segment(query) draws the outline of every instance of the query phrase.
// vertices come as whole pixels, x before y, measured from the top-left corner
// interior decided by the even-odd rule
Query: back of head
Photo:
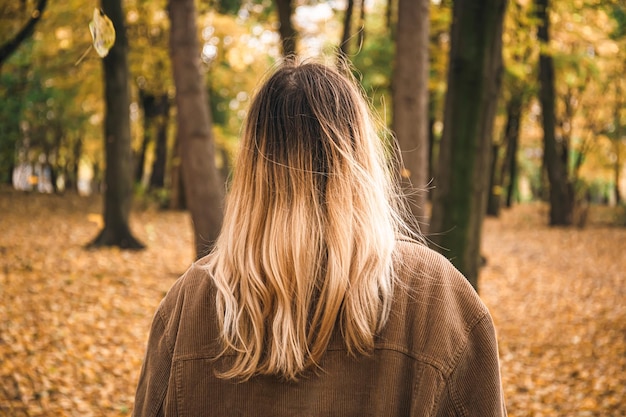
[[[373,349],[374,335],[386,321],[393,290],[392,254],[401,223],[396,204],[397,186],[390,172],[386,145],[379,135],[366,101],[353,79],[339,71],[318,63],[299,64],[291,61],[283,64],[261,87],[251,104],[241,139],[241,147],[226,207],[224,225],[208,266],[217,286],[217,307],[225,350],[234,354],[234,360],[223,377],[245,379],[258,374],[276,374],[292,380],[306,368],[319,362],[335,329],[340,332],[350,353],[365,353]]]

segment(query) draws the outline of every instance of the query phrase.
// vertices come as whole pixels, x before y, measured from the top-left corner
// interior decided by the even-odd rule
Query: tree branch
[[[47,4],[47,0],[39,0],[34,10],[33,11],[29,20],[24,26],[15,36],[15,37],[4,44],[0,48],[0,65],[14,53],[22,42],[29,38],[33,34],[35,26],[40,19]]]

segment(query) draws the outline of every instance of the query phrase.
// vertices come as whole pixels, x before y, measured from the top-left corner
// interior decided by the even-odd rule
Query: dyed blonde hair
[[[252,102],[242,134],[240,150],[226,206],[223,228],[207,265],[217,288],[216,306],[225,354],[232,360],[220,376],[245,380],[255,375],[278,375],[294,381],[304,369],[319,365],[336,325],[350,354],[365,354],[373,350],[375,335],[387,321],[394,289],[393,252],[403,224],[398,203],[398,185],[390,167],[388,147],[378,133],[381,126],[375,125],[367,102],[351,77],[322,64],[288,62],[283,64],[261,87]]]

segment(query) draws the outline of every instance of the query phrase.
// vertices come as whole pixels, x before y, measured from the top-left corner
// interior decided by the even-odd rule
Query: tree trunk
[[[385,21],[387,29],[393,34],[394,30],[393,25],[393,20],[392,18],[394,14],[393,11],[393,0],[386,0],[385,5]]]
[[[154,115],[155,97],[151,94],[139,89],[140,102],[143,109],[143,134],[142,143],[135,162],[135,183],[141,183],[142,181],[144,172],[146,155],[147,149],[151,139],[151,128]]]
[[[215,152],[208,101],[206,90],[200,71],[198,32],[196,22],[197,16],[194,0],[169,0],[168,9],[171,23],[170,46],[170,53],[173,69],[173,76],[176,89],[177,122],[181,156],[182,170],[187,206],[190,211],[194,229],[196,258],[200,258],[210,251],[220,231],[222,220],[222,209],[224,185],[219,179],[215,161]]]
[[[150,141],[150,125],[146,119],[144,119],[144,125],[143,136],[141,146],[138,154],[135,160],[135,173],[134,177],[135,183],[140,184],[143,180],[145,160],[147,151],[148,145]]]
[[[573,221],[574,198],[572,185],[568,179],[567,150],[559,150],[559,145],[556,140],[555,100],[554,71],[553,59],[549,52],[542,49],[539,60],[539,74],[540,90],[539,95],[542,111],[542,121],[544,133],[544,164],[547,170],[549,185],[550,215],[550,225],[571,225]],[[538,37],[541,43],[546,46],[549,44],[549,16],[548,12],[549,0],[535,0],[538,23]]]
[[[506,153],[501,172],[502,183],[506,190],[505,204],[508,209],[512,206],[512,200],[515,189],[515,183],[517,179],[517,151],[518,147],[521,117],[523,102],[521,95],[514,95],[509,102],[507,106],[507,121],[505,129]]]
[[[438,143],[435,130],[437,120],[435,116],[435,103],[433,91],[429,91],[429,100],[428,107],[429,105],[428,126],[428,169],[427,178],[429,182],[436,176],[438,149]],[[432,201],[432,192],[428,192],[428,201]]]
[[[83,134],[84,133],[80,132],[74,143],[72,147],[72,153],[73,163],[72,167],[70,180],[66,183],[66,187],[71,188],[76,191],[78,191],[78,177],[80,165],[80,159],[82,155],[83,151]],[[94,169],[94,178],[96,178],[96,173]]]
[[[620,176],[621,168],[620,148],[616,146],[616,158],[614,168],[614,187],[615,201],[617,205],[621,205],[622,199],[620,189],[621,174]]]
[[[622,91],[620,83],[622,81],[618,78],[615,82],[615,105],[613,113],[614,123],[615,128],[612,139],[615,151],[614,178],[614,191],[616,204],[620,205],[622,201],[622,197],[620,191],[620,187],[622,163],[621,164],[622,159],[621,155],[620,142],[622,138],[622,131],[623,131],[621,119],[621,110],[624,106]]]
[[[428,76],[429,60],[428,56],[429,40],[429,0],[398,0],[398,21],[397,25],[395,65],[392,82],[393,90],[393,129],[401,149],[404,168],[402,172],[402,185],[410,199],[410,209],[421,228],[426,223],[426,212],[427,192],[425,188],[427,184],[429,148],[428,125],[429,110],[428,105]]]
[[[152,168],[150,180],[150,188],[163,188],[165,184],[165,173],[167,157],[167,130],[169,122],[169,100],[166,94],[159,97],[158,105],[159,113],[156,119],[156,140],[155,159]]]
[[[354,6],[354,0],[347,0],[347,4],[344,16],[342,37],[339,50],[340,57],[346,58],[348,56],[349,48],[349,42],[352,36],[351,29],[351,25]]]
[[[516,164],[517,143],[519,135],[519,125],[521,113],[522,101],[522,96],[514,94],[507,104],[506,108],[507,116],[507,120],[504,133],[504,138],[505,154],[499,170],[496,157],[499,147],[494,145],[492,149],[493,154],[492,167],[492,180],[490,186],[490,191],[487,208],[487,215],[498,216],[503,200],[503,193],[507,208],[511,206],[511,200],[515,178]]]
[[[276,4],[278,13],[280,28],[279,26],[279,31],[281,38],[282,50],[283,56],[287,56],[296,55],[296,32],[292,24],[291,19],[293,11],[293,0],[276,0]]]
[[[177,135],[174,149],[173,147],[174,152],[171,165],[171,191],[169,203],[169,209],[174,210],[185,210],[186,208],[184,186],[182,179],[182,171],[180,153],[180,141]]]
[[[127,59],[127,41],[121,0],[102,0],[101,4],[103,12],[111,19],[116,31],[116,40],[108,55],[103,59],[104,69],[105,99],[106,104],[104,129],[106,162],[104,204],[104,228],[96,238],[88,245],[93,247],[108,246],[118,246],[125,249],[139,249],[145,247],[132,234],[129,227],[129,219],[132,196],[132,162],[129,107],[130,99],[128,79],[129,75]]]
[[[359,0],[359,15],[357,35],[357,41],[358,49],[361,50],[365,41],[365,22],[366,18],[365,11],[365,0]]]
[[[498,167],[499,152],[500,146],[493,142],[491,152],[491,161],[489,173],[490,173],[490,179],[488,191],[487,215],[496,217],[499,216],[500,208],[501,207],[502,181]]]
[[[481,228],[486,209],[490,155],[491,151],[492,133],[501,75],[501,57],[503,21],[507,0],[489,0],[478,2],[471,0],[456,0],[453,5],[453,21],[451,35],[451,45],[444,117],[444,127],[440,145],[438,171],[434,192],[431,225],[431,238],[435,244],[467,278],[474,288],[478,289],[478,271],[481,263],[480,252]]]

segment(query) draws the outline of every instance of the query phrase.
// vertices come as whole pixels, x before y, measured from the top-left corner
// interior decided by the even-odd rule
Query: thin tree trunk
[[[394,30],[393,29],[393,19],[392,21],[393,13],[393,0],[386,0],[385,15],[385,20],[387,29],[393,34]]]
[[[293,0],[276,0],[276,4],[278,13],[280,28],[279,26],[279,31],[281,38],[282,50],[283,56],[287,56],[296,55],[296,32],[292,24],[291,19],[293,11]]]
[[[498,147],[493,147],[494,157],[492,164],[492,181],[490,187],[490,192],[488,203],[487,215],[498,216],[504,199],[506,206],[510,208],[511,202],[511,196],[515,179],[517,144],[519,133],[519,126],[522,103],[522,96],[514,94],[507,104],[506,108],[507,116],[507,121],[505,126],[504,137],[505,154],[499,170],[495,156],[498,151]]]
[[[141,105],[143,109],[143,137],[141,146],[135,162],[135,183],[141,183],[144,172],[146,155],[147,149],[151,139],[151,128],[154,115],[155,96],[140,89],[139,93]]]
[[[365,41],[365,0],[359,0],[359,15],[357,35],[357,41],[358,49],[361,50]]]
[[[156,140],[155,159],[152,166],[150,181],[150,188],[163,188],[165,184],[165,173],[167,157],[167,130],[169,122],[169,100],[166,94],[159,97],[157,106],[160,114],[156,118]]]
[[[568,177],[567,156],[566,150],[559,153],[559,146],[556,139],[554,68],[552,56],[541,49],[539,61],[539,72],[540,90],[539,95],[542,111],[542,121],[544,133],[544,164],[547,170],[549,185],[550,214],[549,225],[571,225],[573,221],[573,213],[574,199],[572,186]],[[549,0],[535,0],[537,8],[537,18],[539,22],[538,31],[538,39],[545,45],[549,45],[549,16],[548,12]]]
[[[518,147],[522,106],[523,104],[522,97],[515,95],[509,102],[507,106],[507,122],[505,130],[506,152],[502,168],[501,175],[503,185],[506,189],[505,205],[509,209],[512,205],[512,200],[515,189],[515,183],[517,179],[517,151]]]
[[[129,76],[127,58],[127,41],[121,0],[101,0],[102,10],[112,21],[116,31],[116,40],[114,45],[103,60],[104,68],[105,100],[106,104],[104,133],[106,161],[104,205],[104,230],[88,245],[92,247],[107,246],[116,246],[127,249],[139,249],[145,247],[132,234],[129,227],[129,217],[131,208],[132,192],[132,170],[133,166],[131,148],[129,107],[130,97],[128,80]]]
[[[51,178],[50,178],[53,189],[56,194],[61,191],[58,186],[57,182],[58,176],[61,170],[58,160],[60,159],[54,156],[58,155],[64,140],[63,140],[66,136],[64,132],[64,125],[60,123],[56,123],[53,130],[54,134],[54,142],[53,147],[46,155],[46,162],[50,170]],[[55,160],[54,165],[50,162],[52,159]]]
[[[616,146],[616,158],[614,168],[614,191],[616,204],[619,205],[621,204],[622,200],[620,189],[621,176],[620,171],[621,173],[621,163],[620,152],[619,147]]]
[[[437,246],[457,267],[474,287],[478,290],[478,271],[481,263],[480,246],[482,223],[486,210],[489,166],[493,125],[501,74],[501,55],[503,19],[507,4],[507,0],[487,0],[480,2],[472,0],[456,0],[453,5],[453,19],[448,77],[448,89],[445,101],[444,126],[440,145],[438,170],[434,192],[431,225],[431,238]]]
[[[428,170],[427,179],[429,183],[435,177],[436,167],[437,163],[435,149],[436,151],[436,141],[435,126],[436,120],[434,116],[430,113],[428,123]],[[429,192],[427,197],[431,202],[432,198],[432,192]],[[428,96],[432,98],[432,94]]]
[[[138,154],[135,160],[135,173],[134,177],[135,183],[140,184],[142,181],[144,172],[145,158],[150,137],[149,130],[149,125],[144,124],[144,132],[140,149]]]
[[[140,184],[143,178],[145,161],[148,145],[150,141],[150,125],[146,119],[144,119],[144,123],[143,136],[141,146],[138,154],[135,160],[135,173],[134,177],[135,183]]]
[[[398,0],[398,21],[397,25],[395,65],[392,82],[393,90],[393,128],[401,150],[404,167],[402,174],[403,187],[410,200],[410,209],[421,227],[425,229],[427,193],[425,189],[427,184],[429,147],[428,128],[429,109],[428,104],[428,93],[429,0]]]
[[[196,258],[200,258],[210,251],[220,231],[222,220],[222,208],[224,192],[224,184],[219,179],[215,161],[215,150],[207,94],[200,70],[198,33],[196,22],[197,16],[194,0],[170,0],[168,6],[169,15],[171,23],[170,46],[170,53],[176,90],[177,122],[186,199],[187,206],[190,211],[194,229]]]
[[[622,166],[621,161],[622,161],[620,149],[620,143],[622,136],[621,110],[624,105],[621,86],[620,84],[621,80],[617,79],[615,83],[615,97],[614,122],[615,130],[613,134],[613,142],[616,156],[614,168],[614,189],[616,204],[621,204],[622,198],[620,191],[621,172]]]
[[[349,42],[352,36],[351,29],[351,25],[354,6],[354,0],[347,0],[347,4],[344,16],[342,37],[340,45],[339,52],[340,56],[344,58],[348,56],[349,48]]]
[[[437,170],[439,150],[440,140],[435,130],[437,125],[437,116],[436,118],[437,110],[437,92],[432,89],[429,89],[429,117],[428,121],[429,125],[429,167],[427,179],[429,180],[430,185],[432,185],[433,179],[437,177]],[[432,201],[433,192],[431,190],[428,197],[429,201]]]
[[[488,190],[487,215],[497,217],[500,211],[502,190],[501,183],[501,178],[499,170],[497,169],[498,165],[499,153],[500,146],[493,142],[491,153],[490,176],[490,181]]]
[[[83,148],[83,133],[79,131],[79,135],[74,143],[72,147],[72,153],[73,163],[72,167],[70,180],[68,182],[67,187],[70,187],[76,191],[78,191],[78,186],[79,162],[82,154]],[[96,173],[94,169],[94,178],[96,177]]]

